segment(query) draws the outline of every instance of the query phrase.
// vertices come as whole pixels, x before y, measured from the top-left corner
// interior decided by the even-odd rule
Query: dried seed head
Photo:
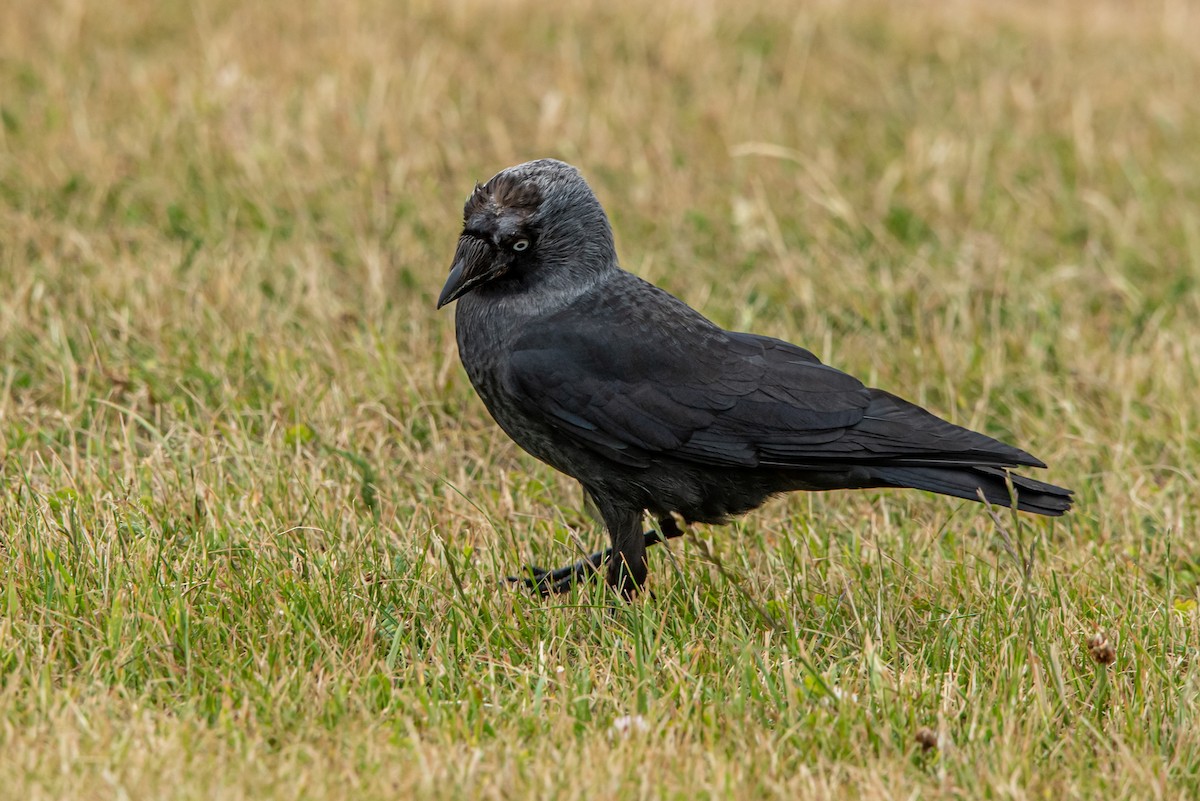
[[[917,730],[915,736],[916,742],[921,746],[923,751],[929,751],[938,747],[938,737],[936,732],[930,727],[922,727]]]
[[[1093,660],[1102,665],[1110,665],[1116,661],[1115,645],[1110,641],[1106,633],[1102,630],[1096,630],[1087,640],[1088,651]]]

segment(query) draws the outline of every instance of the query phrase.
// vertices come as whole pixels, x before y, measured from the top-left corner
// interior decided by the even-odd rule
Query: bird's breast
[[[456,336],[461,360],[471,383],[491,415],[504,431],[521,447],[536,457],[567,473],[553,435],[544,421],[525,412],[518,398],[513,397],[505,381],[513,344],[530,323],[531,317],[506,308],[501,304],[484,302],[469,295],[459,299],[456,311]]]

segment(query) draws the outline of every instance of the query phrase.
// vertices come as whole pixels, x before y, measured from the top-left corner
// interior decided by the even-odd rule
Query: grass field
[[[17,799],[710,798],[967,799],[1194,798],[1200,795],[1200,102],[1200,7],[1186,2],[832,3],[593,0],[560,8],[516,0],[341,3],[5,0],[0,26],[0,796]],[[721,324],[798,341],[838,367],[1034,452],[1053,468],[1042,476],[1078,490],[1076,512],[1050,523],[912,491],[789,496],[730,528],[701,528],[651,557],[654,597],[614,608],[599,587],[542,602],[499,582],[526,562],[557,565],[604,541],[573,483],[521,453],[491,422],[458,363],[450,311],[434,312],[470,188],[502,167],[549,154],[580,165],[611,213],[624,266],[678,294]]]

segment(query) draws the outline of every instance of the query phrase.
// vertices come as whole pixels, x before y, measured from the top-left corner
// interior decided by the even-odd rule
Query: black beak
[[[459,240],[452,268],[437,302],[438,310],[494,276],[494,249],[486,240],[464,233]]]

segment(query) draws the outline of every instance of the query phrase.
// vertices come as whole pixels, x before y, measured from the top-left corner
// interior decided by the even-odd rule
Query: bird
[[[810,351],[777,338],[725,330],[674,296],[620,267],[610,223],[603,207],[578,169],[557,159],[540,159],[509,167],[475,188],[464,204],[463,227],[437,309],[454,302],[458,353],[471,384],[500,428],[526,452],[578,481],[607,530],[611,546],[554,571],[531,566],[516,578],[541,595],[565,592],[604,569],[607,583],[622,598],[631,599],[648,581],[647,547],[682,535],[679,523],[724,524],[785,492],[846,489],[911,488],[1055,517],[1072,506],[1072,490],[1009,472],[1015,467],[1047,467],[1028,452],[947,421],[921,407],[823,363]],[[658,525],[643,532],[646,514]]]

